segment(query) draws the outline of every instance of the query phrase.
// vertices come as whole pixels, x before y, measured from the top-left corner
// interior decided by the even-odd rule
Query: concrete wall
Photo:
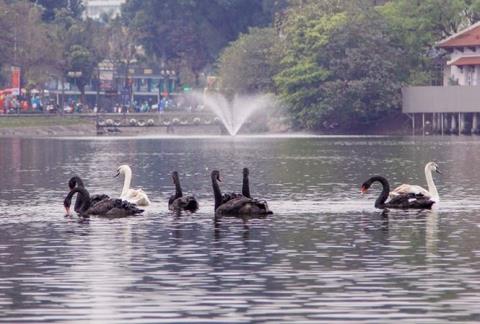
[[[480,112],[480,86],[450,86],[446,87],[434,86],[428,86],[424,87],[407,87],[402,89],[402,111],[405,113],[427,113],[450,112]]]

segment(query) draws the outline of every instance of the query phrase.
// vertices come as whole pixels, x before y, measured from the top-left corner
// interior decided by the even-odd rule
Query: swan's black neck
[[[375,176],[371,178],[366,182],[370,185],[374,182],[379,182],[381,183],[383,188],[382,191],[378,197],[375,202],[375,207],[381,209],[385,208],[385,202],[388,198],[390,190],[389,184],[387,180],[383,177],[379,176]]]
[[[71,201],[76,192],[78,194],[78,198],[77,201],[80,201],[79,208],[75,211],[81,214],[82,213],[86,211],[90,208],[90,197],[88,192],[85,188],[81,187],[76,187],[68,193],[68,194],[64,201],[64,206],[68,209],[71,205]]]
[[[180,186],[180,181],[178,175],[174,175],[174,182],[176,191],[175,195],[175,199],[179,198],[183,196],[181,185]]]
[[[222,201],[222,196],[220,188],[218,184],[216,175],[214,174],[212,174],[212,185],[214,194],[215,202],[215,210],[221,205]]]
[[[70,189],[71,190],[75,188],[76,187],[84,187],[84,184],[81,178],[77,176],[74,176],[69,180],[68,185]],[[78,195],[74,206],[74,210],[77,212],[79,212],[81,204],[82,204],[82,198]]]
[[[243,177],[242,194],[244,197],[251,198],[249,187],[249,183],[248,170],[246,173],[244,169]]]

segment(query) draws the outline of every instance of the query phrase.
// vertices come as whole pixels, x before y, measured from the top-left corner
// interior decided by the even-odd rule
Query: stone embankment
[[[90,124],[73,125],[63,126],[36,126],[22,127],[0,128],[0,137],[42,137],[65,136],[91,136],[96,135],[96,131],[95,122]]]

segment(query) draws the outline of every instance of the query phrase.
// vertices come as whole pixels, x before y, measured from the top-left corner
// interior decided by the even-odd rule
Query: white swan
[[[114,176],[116,177],[120,175],[124,175],[124,185],[119,199],[127,200],[128,202],[137,204],[139,206],[146,206],[150,205],[150,201],[148,197],[145,192],[141,189],[131,189],[130,186],[132,177],[132,173],[131,168],[127,165],[121,165],[117,170],[117,174]]]
[[[416,194],[421,194],[426,197],[438,203],[440,200],[438,192],[436,187],[433,181],[432,172],[434,171],[440,174],[441,173],[438,166],[435,162],[428,162],[425,167],[425,175],[428,187],[428,191],[420,186],[416,185],[403,184],[399,186],[390,192],[390,197],[394,196],[411,193]]]

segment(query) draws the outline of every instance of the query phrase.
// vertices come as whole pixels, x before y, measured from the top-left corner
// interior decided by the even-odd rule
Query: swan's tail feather
[[[122,209],[133,215],[142,213],[145,211],[142,209],[138,208],[136,204],[129,202],[125,200],[117,199],[115,202],[115,207]]]
[[[186,205],[185,203],[184,209],[190,211],[190,212],[194,212],[198,210],[199,209],[199,205],[196,199],[192,196],[188,196],[186,200]]]

